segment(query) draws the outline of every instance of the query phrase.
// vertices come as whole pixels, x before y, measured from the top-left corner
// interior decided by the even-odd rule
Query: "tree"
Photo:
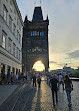
[[[79,70],[78,70],[74,72],[72,76],[77,77],[79,77]]]

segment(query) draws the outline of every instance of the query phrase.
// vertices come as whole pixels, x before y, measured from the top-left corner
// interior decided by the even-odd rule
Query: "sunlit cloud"
[[[79,58],[79,50],[76,50],[70,53],[67,54],[72,58]]]

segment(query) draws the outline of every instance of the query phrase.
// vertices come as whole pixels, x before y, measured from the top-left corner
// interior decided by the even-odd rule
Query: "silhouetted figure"
[[[40,88],[41,83],[41,79],[39,74],[37,81],[38,83],[38,87]]]
[[[26,79],[27,79],[26,76],[26,72],[24,72],[23,75],[23,82],[25,78]]]
[[[55,76],[56,75],[53,75],[53,79],[52,77],[50,81],[51,85],[52,94],[53,104],[55,108],[55,104],[54,93],[56,96],[55,95],[56,99],[56,103],[58,103],[57,90],[57,85],[58,81]]]
[[[59,88],[62,83],[63,90],[64,92],[64,83],[63,79],[64,81],[63,76],[60,72],[59,77]]]
[[[36,86],[36,75],[34,75],[33,78],[33,86],[37,87]]]
[[[19,77],[18,73],[16,73],[16,83],[18,83],[18,77]]]
[[[9,73],[9,78],[11,83],[13,83],[13,73],[11,73],[13,72]]]
[[[64,80],[66,93],[67,93],[68,105],[69,106],[73,105],[71,103],[71,91],[73,90],[73,86],[72,82],[69,78],[68,75],[66,75]]]

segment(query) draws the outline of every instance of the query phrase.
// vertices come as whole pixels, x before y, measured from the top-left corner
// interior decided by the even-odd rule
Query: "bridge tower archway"
[[[46,20],[43,20],[42,10],[41,7],[35,7],[33,16],[32,21],[29,21],[26,15],[25,19],[23,29],[22,47],[22,71],[25,72],[31,71],[34,63],[39,60],[41,60],[45,67],[45,71],[48,72],[49,64],[49,54],[48,39],[48,27],[49,23],[48,16],[47,16]]]

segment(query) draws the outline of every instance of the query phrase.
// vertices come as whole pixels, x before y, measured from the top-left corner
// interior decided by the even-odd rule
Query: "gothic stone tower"
[[[32,21],[29,21],[27,17],[27,15],[25,18],[23,30],[23,34],[22,45],[22,67],[23,71],[28,72],[26,71],[31,71],[34,64],[36,62],[40,60],[44,65],[45,67],[45,71],[48,71],[49,65],[49,56],[48,41],[48,26],[49,24],[48,15],[46,20],[43,20],[43,17],[41,7],[35,7]]]

